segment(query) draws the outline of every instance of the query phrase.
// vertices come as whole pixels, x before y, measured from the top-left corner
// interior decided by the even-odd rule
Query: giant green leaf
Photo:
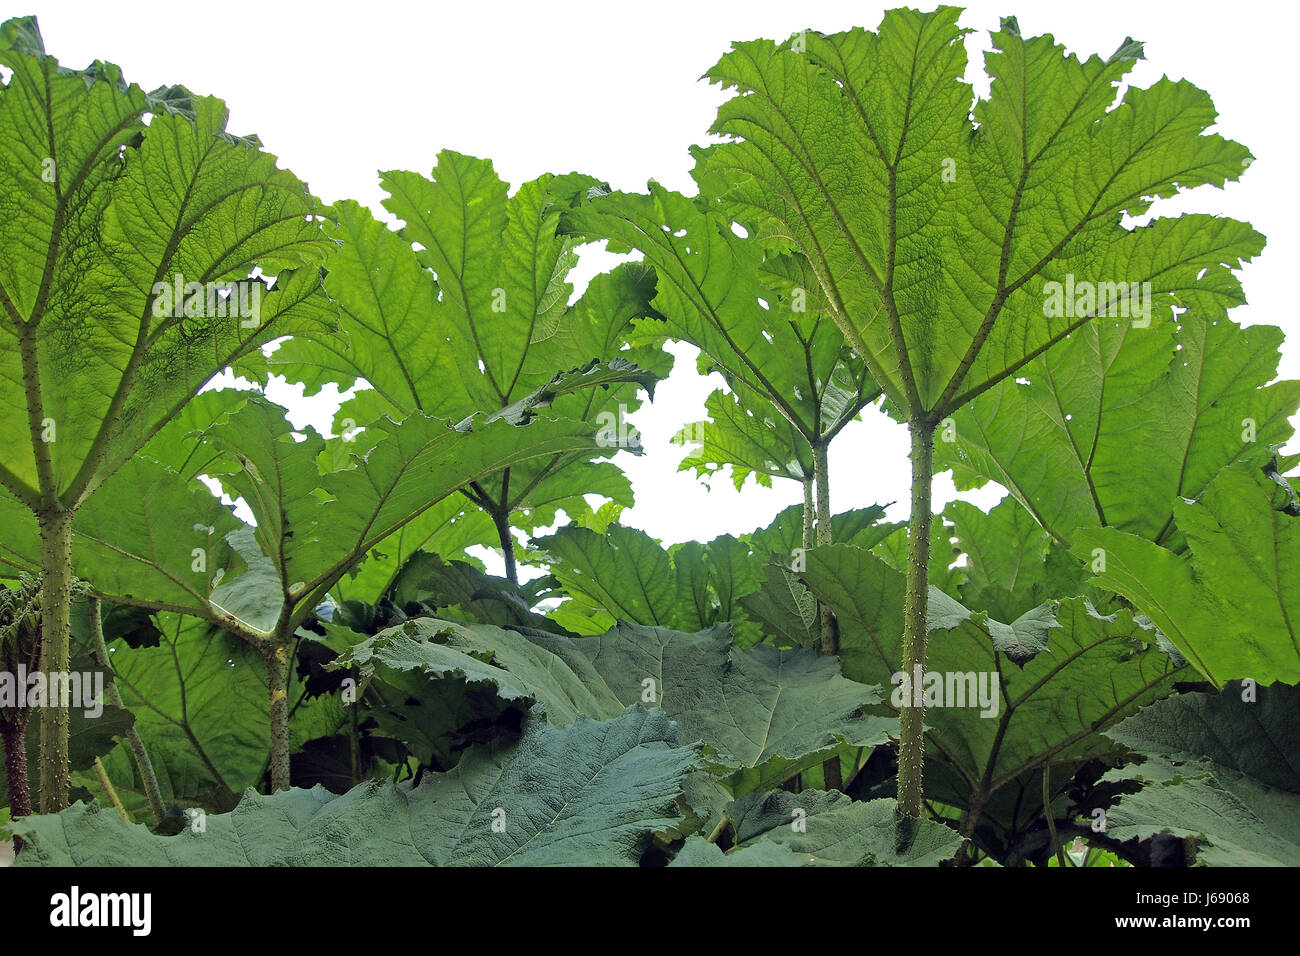
[[[411,616],[422,613],[499,626],[518,626],[565,632],[551,620],[532,609],[545,597],[550,597],[554,578],[548,576],[532,580],[522,587],[502,578],[487,574],[478,567],[463,561],[444,562],[437,554],[418,552],[403,567],[383,596],[397,609]]]
[[[748,867],[759,866],[782,867],[798,867],[804,862],[788,848],[769,841],[761,841],[747,847],[737,848],[727,852],[699,836],[690,836],[670,863],[670,867]]]
[[[755,851],[769,843],[785,846],[815,865],[866,866],[933,866],[952,857],[962,840],[956,831],[934,821],[900,817],[892,800],[853,801],[843,793],[808,790],[795,795],[784,791],[748,795],[728,806],[726,813],[734,829],[737,852]]]
[[[80,511],[74,523],[73,563],[78,573],[92,581],[99,593],[178,610],[206,608],[213,588],[219,583],[223,569],[235,567],[242,556],[233,555],[227,537],[243,526],[225,505],[198,481],[187,480],[160,463],[140,455],[122,467]]]
[[[708,396],[705,403],[710,419],[689,424],[672,439],[689,450],[679,463],[679,471],[694,470],[697,476],[707,480],[723,466],[730,466],[734,486],[739,491],[751,474],[761,486],[770,487],[772,476],[799,481],[810,480],[813,474],[811,447],[787,421],[757,414],[743,404],[735,394],[717,390]]]
[[[363,555],[433,504],[473,482],[518,462],[581,450],[588,455],[598,450],[589,424],[535,417],[525,425],[467,419],[458,426],[414,412],[400,423],[377,424],[348,467],[334,467],[320,438],[297,440],[280,410],[262,401],[248,401],[202,434],[236,470],[220,474],[227,488],[247,502],[257,525],[224,530],[231,517],[213,497],[164,465],[142,457],[115,476],[75,518],[73,551],[78,573],[92,581],[99,594],[122,603],[188,613],[246,640],[266,659],[286,663],[295,628],[312,616],[331,588]],[[283,711],[273,711],[276,734],[291,735]],[[272,769],[288,785],[287,751]],[[292,687],[267,688],[279,701]],[[224,773],[207,767],[209,776],[219,780]],[[325,736],[338,727],[323,726]]]
[[[15,43],[12,29],[0,41],[0,63],[12,72],[0,98],[0,242],[7,250],[0,272],[0,441],[8,451],[0,473],[9,489],[30,503],[40,489],[73,507],[146,442],[215,372],[272,336],[315,327],[329,312],[317,298],[320,284],[314,264],[325,252],[314,201],[302,183],[259,148],[255,138],[236,139],[225,131],[226,107],[214,98],[192,96],[179,87],[149,95],[124,81],[117,67],[100,63],[87,74],[64,70],[40,48],[34,21],[15,21],[36,43]],[[209,303],[172,302],[174,315],[156,295],[155,285],[173,288],[178,276],[181,284],[245,281],[265,300],[246,316],[208,308]],[[248,277],[254,266],[279,277],[273,290]]]
[[[679,594],[674,567],[667,551],[645,532],[615,524],[603,536],[582,527],[569,526],[561,529],[554,535],[537,539],[534,543],[552,557],[552,570],[567,589],[588,594],[615,617],[641,624],[668,627],[680,625],[685,621],[696,624],[692,631],[710,625],[712,621],[700,622],[694,607]]]
[[[443,150],[430,178],[412,172],[387,172],[382,181],[388,192],[385,207],[404,221],[403,239],[421,244],[420,263],[434,273],[448,313],[444,328],[454,331],[452,347],[460,351],[457,366],[477,408],[506,406],[515,398],[533,341],[547,338],[566,309],[570,289],[564,278],[576,260],[572,241],[554,234],[559,214],[549,176],[527,183],[507,198],[507,185],[495,175],[491,162]],[[548,379],[556,365],[544,369]],[[526,392],[541,382],[527,383]]]
[[[986,513],[966,501],[954,501],[945,508],[944,515],[952,520],[957,546],[965,556],[959,595],[965,605],[985,611],[998,618],[1013,619],[1052,598],[1085,593],[1086,568],[1038,526],[1031,514],[1010,495]]]
[[[415,413],[401,423],[374,427],[383,437],[345,468],[321,473],[317,461],[325,443],[316,436],[297,442],[280,409],[262,401],[250,401],[204,433],[239,470],[220,475],[226,487],[246,501],[254,515],[257,550],[270,564],[279,589],[278,606],[289,606],[301,619],[303,600],[321,596],[368,550],[379,545],[430,506],[468,484],[514,463],[597,446],[588,424],[539,418],[526,425],[467,423],[456,429],[446,422]],[[141,458],[136,466],[117,475],[76,519],[76,569],[107,596],[133,603],[182,610],[212,619],[231,610],[212,605],[212,587],[229,588],[256,568],[256,554],[242,560],[251,570],[219,580],[215,572],[227,565],[209,552],[206,572],[196,571],[195,547],[206,548],[229,526],[229,517],[211,495],[160,465]],[[238,617],[255,634],[268,628]],[[272,622],[280,610],[270,609]]]
[[[563,711],[567,719],[552,722],[558,725],[572,721],[580,713],[605,714],[619,709],[592,702],[585,686],[565,672],[552,673],[547,670],[547,655],[541,653],[526,662],[517,660],[511,672],[493,662],[491,655],[472,648],[458,648],[442,643],[442,634],[428,641],[415,622],[408,622],[369,639],[342,626],[326,625],[326,644],[342,655],[327,667],[332,670],[347,669],[361,677],[366,713],[375,725],[370,734],[399,740],[423,765],[438,767],[453,764],[456,750],[453,735],[474,721],[494,721],[508,709],[527,711],[539,696],[552,701],[552,708],[558,715],[560,698],[572,703]]]
[[[141,826],[124,823],[114,812],[78,804],[57,815],[28,817],[15,826],[27,843],[18,866],[162,865],[167,866],[452,866],[635,865],[654,831],[679,819],[675,801],[694,756],[693,748],[680,746],[672,724],[662,711],[631,707],[604,723],[585,718],[562,730],[535,723],[514,746],[474,748],[452,772],[425,775],[416,788],[367,782],[339,797],[319,787],[264,796],[251,792],[229,814],[208,814],[203,834],[188,829],[173,837],[157,837]]]
[[[270,356],[269,366],[314,390],[330,380],[346,387],[361,379],[373,386],[342,406],[339,419],[365,425],[379,413],[401,418],[416,412],[459,420],[478,411],[505,408],[549,390],[554,416],[604,423],[602,415],[617,423],[637,406],[636,391],[666,373],[672,359],[655,346],[623,349],[630,321],[647,314],[654,291],[654,273],[634,263],[597,277],[572,306],[567,274],[576,262],[575,240],[555,233],[560,213],[589,182],[581,177],[543,177],[524,184],[510,196],[489,161],[443,150],[430,177],[411,172],[385,172],[386,208],[405,223],[396,233],[355,203],[339,203],[332,235],[343,248],[332,260],[324,286],[340,310],[340,334],[334,338],[292,339]],[[543,488],[551,474],[583,461],[584,455],[557,453],[542,460],[519,463],[474,490],[478,505],[505,514],[582,497],[571,481],[562,491]],[[589,369],[599,359],[602,373],[557,380],[557,372]],[[539,523],[552,520],[548,510]]]
[[[1057,540],[1072,544],[1078,529],[1105,526],[1174,547],[1176,499],[1198,498],[1220,469],[1243,456],[1266,457],[1268,447],[1286,441],[1293,434],[1288,419],[1300,406],[1300,382],[1275,382],[1282,333],[1271,326],[1240,327],[1228,319],[1217,302],[1147,328],[1132,328],[1129,323],[1101,322],[1079,331],[1025,368],[1019,381],[1002,384],[953,416],[953,441],[936,444],[939,467],[951,466],[963,487],[990,479],[1005,486]],[[1219,260],[1258,246],[1254,233],[1234,237],[1227,226],[1218,226],[1224,248],[1183,265],[1191,285],[1197,267],[1207,273],[1196,285],[1216,280],[1228,287],[1220,296],[1225,302],[1241,301],[1236,279]],[[1183,294],[1188,302],[1209,302],[1211,294]],[[1187,238],[1171,235],[1167,245],[1181,249]]]
[[[701,630],[721,621],[731,621],[742,643],[755,643],[769,627],[785,638],[791,635],[790,618],[803,612],[787,607],[791,596],[778,593],[782,587],[773,570],[763,567],[770,560],[780,560],[788,566],[796,565],[803,550],[803,516],[801,506],[793,506],[780,512],[771,525],[738,537],[723,535],[707,543],[689,542],[665,548],[643,531],[612,523],[603,534],[578,526],[569,526],[533,542],[551,558],[551,570],[569,593],[580,596],[606,612],[582,624],[562,614],[563,619],[584,628],[584,633],[597,633],[617,619],[689,631]],[[831,524],[836,539],[874,544],[895,527],[878,523],[885,509],[875,506],[834,515]]]
[[[40,516],[46,634],[43,663],[51,672],[68,669],[69,526],[77,510],[218,372],[280,334],[317,331],[333,324],[333,308],[322,292],[318,263],[326,251],[318,206],[300,179],[278,167],[256,138],[230,135],[225,104],[175,86],[147,95],[114,66],[99,62],[82,72],[67,70],[46,54],[33,18],[0,25],[0,66],[6,71],[0,98],[0,244],[6,251],[0,270],[0,446],[6,449],[0,475],[5,494]],[[66,804],[68,712],[51,707],[41,714],[43,799],[50,809]]]
[[[722,624],[695,634],[622,623],[603,635],[580,638],[418,618],[355,645],[334,666],[379,663],[386,667],[489,683],[506,699],[528,698],[541,704],[550,723],[566,725],[582,714],[605,718],[634,703],[655,704],[677,722],[683,740],[703,740],[708,763],[723,772],[778,762],[788,777],[844,745],[873,746],[884,742],[895,728],[891,719],[864,716],[862,710],[880,702],[879,689],[841,678],[836,661],[808,648],[784,650],[762,645],[744,649],[732,648],[729,628]]]
[[[741,605],[749,615],[757,621],[768,641],[779,646],[819,646],[822,638],[819,605],[815,597],[797,578],[796,574],[786,568],[769,564],[763,568],[764,583],[757,591],[742,598]]]
[[[568,526],[533,542],[551,557],[551,571],[570,594],[581,594],[608,612],[607,622],[616,619],[686,631],[702,630],[724,620],[745,627],[737,600],[758,587],[758,563],[750,559],[748,546],[726,534],[706,544],[691,542],[666,549],[643,531],[612,523],[603,535],[582,527]]]
[[[1300,693],[1292,686],[1278,684],[1262,688],[1230,688],[1221,695],[1184,694],[1155,703],[1109,730],[1107,735],[1146,757],[1142,763],[1109,772],[1106,780],[1141,782],[1141,791],[1120,797],[1118,806],[1106,812],[1106,834],[1120,840],[1166,832],[1198,841],[1196,863],[1213,866],[1295,866],[1300,859],[1300,775],[1294,757],[1300,750],[1300,726],[1295,719]]]
[[[771,523],[741,536],[757,557],[789,567],[797,563],[797,559],[804,549],[802,521],[803,517],[802,505],[794,505],[780,511]],[[861,548],[873,548],[903,527],[898,524],[881,521],[887,511],[883,505],[873,505],[831,515],[832,539],[837,543],[852,543]]]
[[[451,678],[473,685],[490,685],[495,694],[507,702],[520,701],[527,705],[541,699],[546,702],[551,723],[561,727],[571,722],[580,714],[603,716],[624,707],[610,695],[592,691],[580,677],[563,668],[556,671],[554,657],[514,632],[483,625],[468,625],[429,619],[415,619],[363,640],[346,640],[347,650],[330,668],[357,667],[384,675],[395,672],[414,671],[435,679]],[[490,634],[491,646],[483,637]]]
[[[1264,470],[1242,463],[1223,470],[1194,502],[1181,499],[1173,504],[1173,518],[1186,541],[1187,553],[1180,555],[1139,536],[1107,527],[1079,533],[1075,552],[1092,563],[1100,584],[1122,595],[1147,614],[1194,666],[1217,685],[1234,678],[1249,678],[1263,683],[1300,681],[1300,531],[1294,492],[1272,467]]]
[[[359,600],[373,602],[389,588],[399,570],[419,551],[437,554],[447,560],[463,558],[467,548],[494,542],[496,533],[491,521],[482,511],[466,507],[468,503],[454,495],[435,504],[387,538],[370,548],[361,562],[337,583],[334,593],[342,600]]]
[[[744,471],[790,470],[791,461],[811,461],[808,445],[830,439],[880,392],[859,358],[844,347],[844,339],[816,299],[810,301],[802,264],[766,255],[757,237],[740,237],[714,194],[705,191],[713,186],[703,165],[695,170],[701,179],[701,195],[691,200],[651,182],[649,195],[609,194],[565,215],[570,228],[590,238],[607,238],[642,252],[659,277],[653,308],[664,317],[673,335],[699,347],[701,371],[720,371],[730,386],[740,411],[718,406],[723,417],[704,430],[720,454],[701,461],[740,464]],[[738,415],[756,416],[760,422],[782,420],[794,433],[779,430],[762,441]],[[763,457],[750,465],[755,443],[770,449],[776,442],[784,446],[769,465]],[[697,151],[702,161],[710,151]]]
[[[165,800],[222,811],[232,808],[244,790],[259,785],[267,766],[266,732],[268,709],[266,667],[259,653],[247,643],[196,618],[164,613],[157,616],[161,637],[158,646],[132,647],[126,639],[110,644],[111,661],[125,705],[136,715],[136,725],[149,749],[150,758]],[[295,672],[290,675],[291,720],[295,746],[343,724],[343,709],[337,699],[308,700]],[[115,752],[104,763],[124,799],[139,787],[136,769],[126,753]]]
[[[1172,690],[1179,666],[1157,647],[1155,632],[1124,610],[1102,617],[1083,597],[1060,601],[1055,608],[1035,609],[1008,625],[971,611],[932,587],[928,671],[938,675],[946,693],[939,706],[927,706],[925,715],[929,755],[926,768],[926,792],[934,798],[978,811],[996,799],[996,822],[1007,830],[1026,820],[1042,804],[1035,777],[1046,763],[1073,765],[1117,749],[1097,731]],[[810,551],[803,579],[839,616],[844,674],[854,680],[893,686],[899,695],[904,577],[868,552],[845,544]],[[962,675],[962,699],[946,699],[949,679],[955,695]]]
[[[1166,227],[1129,230],[1121,216],[1144,213],[1154,197],[1238,177],[1248,156],[1245,148],[1204,131],[1216,121],[1208,96],[1187,82],[1162,79],[1146,89],[1130,85],[1117,104],[1115,89],[1141,55],[1141,45],[1127,40],[1109,59],[1071,57],[1049,37],[1024,38],[1013,19],[1004,20],[985,59],[992,92],[978,100],[965,80],[966,59],[956,7],[931,11],[889,10],[876,33],[858,28],[833,35],[799,34],[800,42],[782,45],[766,40],[736,43],[706,76],[736,94],[721,106],[712,131],[730,138],[711,152],[710,167],[733,186],[727,197],[771,245],[795,249],[807,258],[830,312],[895,406],[911,420],[943,417],[1091,319],[1094,309],[1045,314],[1045,283],[1073,275],[1093,283],[1147,280],[1144,264],[1166,249]],[[1194,260],[1221,238],[1214,221],[1196,220],[1169,250],[1180,262]],[[1154,277],[1153,294],[1166,309],[1175,290]]]

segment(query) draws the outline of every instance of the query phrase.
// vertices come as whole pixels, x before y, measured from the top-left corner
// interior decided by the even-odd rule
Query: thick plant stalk
[[[507,580],[513,585],[518,586],[518,576],[514,540],[511,533],[509,493],[510,483],[510,471],[507,467],[502,473],[502,485],[500,504],[487,508],[495,526],[502,549]]]
[[[270,769],[272,793],[290,788],[290,747],[288,689],[289,666],[286,645],[277,641],[273,650],[264,655],[267,671],[270,732]]]
[[[71,559],[71,534],[73,513],[59,508],[51,508],[38,515],[42,541],[42,643],[41,668],[48,680],[52,674],[66,674],[69,669],[70,651],[70,611],[72,578]],[[40,809],[42,813],[57,813],[67,806],[70,787],[69,762],[70,711],[65,706],[47,706],[41,710],[39,759]]]
[[[898,788],[898,811],[907,816],[917,818],[921,816],[925,741],[923,733],[924,706],[914,704],[916,673],[925,671],[927,639],[928,577],[930,546],[934,422],[924,420],[910,423],[912,475],[911,513],[909,518],[905,601],[904,606],[903,669],[913,693],[905,696],[900,713],[900,738]]]
[[[15,673],[24,666],[29,672],[39,668],[41,648],[40,641],[39,584],[24,580],[17,594],[10,592],[8,596],[11,601],[4,629],[8,634],[0,633],[0,670]],[[18,706],[0,711],[0,737],[3,743],[8,802],[12,819],[30,815],[32,811],[31,787],[27,750],[27,736],[32,712],[29,708]]]
[[[505,577],[513,585],[518,585],[518,576],[515,550],[508,513],[496,510],[489,512],[497,531],[503,554],[505,565]]]
[[[7,795],[11,818],[16,819],[30,815],[32,811],[26,747],[26,718],[17,718],[12,722],[0,722],[0,734],[3,738],[5,766],[7,778]]]
[[[155,827],[162,822],[165,811],[159,783],[143,740],[133,723],[126,736],[127,743],[138,771]],[[100,667],[107,671],[111,669],[107,647],[103,636],[101,603],[99,599],[92,596],[88,600],[89,623],[93,652]],[[109,703],[118,708],[125,709],[124,702],[114,680],[110,681],[106,690]]]
[[[829,486],[828,451],[826,444],[820,444],[813,447],[816,494],[816,543],[818,547],[830,545],[833,541]],[[838,627],[833,613],[829,607],[823,604],[819,607],[822,635],[821,649],[824,654],[838,654]]]
[[[826,443],[820,443],[813,446],[816,501],[816,544],[820,547],[830,545],[833,541],[829,485],[828,447]],[[819,602],[819,613],[822,633],[821,644],[822,653],[831,655],[837,654],[839,650],[838,625],[833,612],[827,605]],[[825,790],[843,790],[842,772],[839,755],[835,754],[824,761],[822,766]]]
[[[814,490],[815,486],[813,478],[807,477],[802,480],[804,498],[803,513],[802,546],[806,552],[815,545],[814,533],[815,515]]]

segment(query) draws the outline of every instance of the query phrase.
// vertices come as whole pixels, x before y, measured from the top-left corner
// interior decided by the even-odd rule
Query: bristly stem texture
[[[911,514],[909,518],[904,615],[904,643],[903,670],[909,687],[918,672],[924,673],[926,658],[928,595],[928,574],[930,547],[934,423],[923,420],[910,424],[912,476]],[[924,750],[924,707],[917,703],[916,688],[912,687],[913,694],[905,695],[900,713],[900,737],[898,791],[898,810],[907,816],[920,817],[922,806]]]
[[[268,649],[264,655],[267,671],[270,735],[270,759],[271,793],[290,789],[290,740],[288,695],[289,663],[287,644],[276,641],[273,649]]]
[[[816,502],[816,543],[818,547],[828,546],[833,543],[832,519],[829,486],[828,442],[821,442],[813,446]],[[826,605],[819,602],[819,612],[821,628],[821,649],[824,654],[835,655],[839,651],[838,625],[833,611]],[[824,760],[822,767],[826,790],[843,790],[843,780],[839,754]]]
[[[72,581],[71,557],[72,513],[56,507],[39,514],[42,543],[42,640],[41,671],[47,675],[67,673],[70,659],[70,610]],[[42,813],[57,813],[67,805],[70,787],[69,750],[70,713],[66,707],[54,706],[41,709],[40,726],[40,809]]]

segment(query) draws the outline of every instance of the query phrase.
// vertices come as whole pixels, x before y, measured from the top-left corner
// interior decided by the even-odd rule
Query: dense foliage
[[[712,130],[723,142],[694,148],[696,193],[616,193],[588,174],[544,175],[511,191],[486,160],[443,150],[429,173],[383,172],[390,225],[354,201],[324,207],[253,138],[228,134],[223,103],[174,86],[145,94],[108,63],[70,71],[47,54],[33,19],[0,26],[0,732],[5,745],[0,822],[19,843],[17,865],[1024,865],[1300,863],[1300,524],[1288,442],[1300,383],[1275,381],[1282,332],[1229,318],[1245,297],[1234,272],[1264,246],[1249,224],[1202,214],[1145,217],[1156,199],[1238,178],[1251,154],[1214,133],[1210,97],[1185,81],[1126,86],[1140,43],[1084,60],[1004,19],[985,62],[992,92],[974,97],[957,9],[889,11],[878,29],[736,43],[706,75],[729,92]],[[619,520],[634,498],[615,455],[644,452],[626,418],[671,370],[667,341],[687,342],[725,383],[681,433],[682,469],[745,483],[799,482],[804,500],[750,532],[667,546]],[[906,526],[885,521],[885,508],[833,511],[828,458],[852,420],[888,414],[911,430],[912,509]],[[200,389],[225,369],[354,391],[326,435],[298,432],[261,392]],[[947,469],[963,489],[996,481],[1009,495],[987,512],[960,500],[932,514],[931,480]],[[105,683],[100,699],[33,703],[24,675],[40,672]],[[585,242],[642,256],[595,278],[578,297],[567,278]],[[480,547],[501,553],[505,576],[488,574]]]

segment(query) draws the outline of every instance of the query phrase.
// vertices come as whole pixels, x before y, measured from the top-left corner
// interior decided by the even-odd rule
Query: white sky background
[[[857,2],[657,2],[653,4],[433,2],[178,2],[29,0],[51,54],[78,69],[97,58],[120,64],[127,79],[149,89],[174,82],[227,100],[232,133],[253,133],[324,201],[357,198],[383,217],[377,170],[408,169],[428,173],[442,147],[489,158],[512,188],[545,172],[586,171],[623,190],[644,191],[647,178],[691,193],[689,144],[703,142],[724,93],[698,79],[736,39],[784,38],[801,29],[876,28],[886,6]],[[1294,118],[1294,48],[1300,5],[1259,0],[1220,2],[1062,2],[1055,0],[966,3],[971,79],[982,93],[982,54],[1001,15],[1015,14],[1025,35],[1051,33],[1075,55],[1110,55],[1128,35],[1145,42],[1146,58],[1129,74],[1131,84],[1145,86],[1164,75],[1187,79],[1211,93],[1221,118],[1215,131],[1245,144],[1258,159],[1239,184],[1195,190],[1189,199],[1159,206],[1161,212],[1205,211],[1247,220],[1269,238],[1268,248],[1241,273],[1250,303],[1232,313],[1237,322],[1277,324],[1289,333],[1280,374],[1300,378],[1300,328],[1290,287],[1300,256],[1293,183],[1298,140]],[[712,490],[676,467],[684,451],[667,440],[682,424],[704,418],[703,400],[722,380],[695,374],[692,348],[678,346],[676,371],[632,422],[640,431],[647,454],[617,458],[633,481],[638,505],[621,519],[668,542],[749,531],[802,497],[798,484],[778,480],[770,491],[749,483],[737,493],[727,473],[714,478]],[[891,501],[890,518],[906,518],[909,467],[906,430],[871,409],[831,447],[831,488],[834,511]],[[270,398],[292,407],[295,427],[310,423],[327,434],[335,403],[295,400],[289,390],[272,388]],[[605,253],[587,252],[571,278],[578,290],[615,260]],[[949,475],[935,480],[935,509],[955,496]],[[967,497],[988,508],[1001,494],[987,490]]]

